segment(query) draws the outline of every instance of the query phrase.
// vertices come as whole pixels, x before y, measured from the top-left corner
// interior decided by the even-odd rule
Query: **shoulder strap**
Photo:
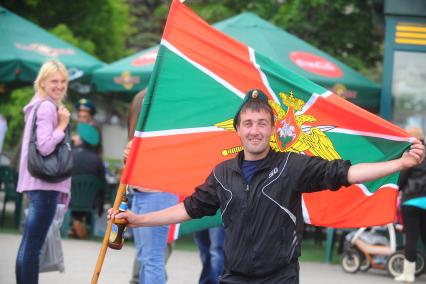
[[[34,112],[32,120],[32,126],[30,138],[30,142],[36,142],[36,123],[37,113],[38,109],[43,101],[40,101],[36,106]]]
[[[30,138],[30,142],[36,142],[36,129],[37,125],[36,124],[37,112],[41,104],[47,100],[43,100],[38,103],[37,104],[34,111],[32,122],[32,128]],[[67,141],[68,142],[69,142],[71,138],[70,130],[70,126],[68,125],[64,132],[65,132],[65,137]]]

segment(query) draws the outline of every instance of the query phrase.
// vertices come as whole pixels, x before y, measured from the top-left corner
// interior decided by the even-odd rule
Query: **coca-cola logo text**
[[[322,57],[315,55],[311,53],[299,51],[294,51],[290,53],[290,60],[301,68],[309,72],[319,75],[333,78],[342,77],[343,73],[339,67],[333,63]]]
[[[132,66],[138,67],[139,66],[151,64],[154,64],[158,53],[158,49],[156,49],[151,51],[150,51],[141,55],[134,60],[133,59]]]

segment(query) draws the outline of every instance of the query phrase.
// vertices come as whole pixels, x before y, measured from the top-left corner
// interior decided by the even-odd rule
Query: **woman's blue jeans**
[[[19,248],[16,261],[16,280],[17,284],[38,284],[39,262],[39,257],[41,249],[46,237],[49,228],[55,214],[58,201],[59,192],[55,191],[34,190],[32,191],[27,191],[29,199],[29,209],[25,225],[22,239]]]
[[[141,264],[140,273],[140,284],[163,284],[166,282],[165,277],[165,247],[166,249],[169,226],[160,226],[156,227],[142,227],[134,228],[133,231],[134,239],[137,250],[137,258]],[[163,192],[139,192],[135,191],[132,203],[132,211],[138,214],[143,214],[164,209],[172,206],[178,204],[178,197],[172,194]]]

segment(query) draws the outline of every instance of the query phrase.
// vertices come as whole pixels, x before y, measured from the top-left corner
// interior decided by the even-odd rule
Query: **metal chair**
[[[95,224],[97,211],[96,206],[100,197],[104,184],[98,177],[90,175],[80,175],[76,176],[73,176],[71,180],[71,200],[69,208],[65,215],[61,230],[62,237],[67,239],[71,218],[71,212],[86,212],[90,214],[90,238],[93,238],[94,234]]]
[[[3,227],[5,216],[6,206],[7,202],[11,201],[15,201],[15,212],[14,210],[15,227],[19,227],[21,213],[22,201],[22,194],[17,192],[16,189],[18,178],[18,174],[12,167],[8,166],[0,165],[0,190],[5,192],[4,196],[3,205],[1,216],[1,224]]]

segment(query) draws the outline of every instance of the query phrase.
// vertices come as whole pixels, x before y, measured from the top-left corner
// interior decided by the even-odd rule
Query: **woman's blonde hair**
[[[42,98],[46,98],[47,94],[45,93],[41,87],[41,82],[45,80],[49,77],[54,75],[54,74],[59,72],[60,73],[64,76],[67,82],[66,87],[65,85],[64,96],[60,99],[62,100],[65,95],[67,91],[68,81],[68,73],[66,67],[60,62],[56,60],[47,60],[41,67],[39,71],[36,79],[34,82],[34,88],[35,92],[39,94]]]
[[[406,128],[406,132],[408,133],[419,140],[424,140],[424,135],[422,129],[418,127],[412,126]]]

